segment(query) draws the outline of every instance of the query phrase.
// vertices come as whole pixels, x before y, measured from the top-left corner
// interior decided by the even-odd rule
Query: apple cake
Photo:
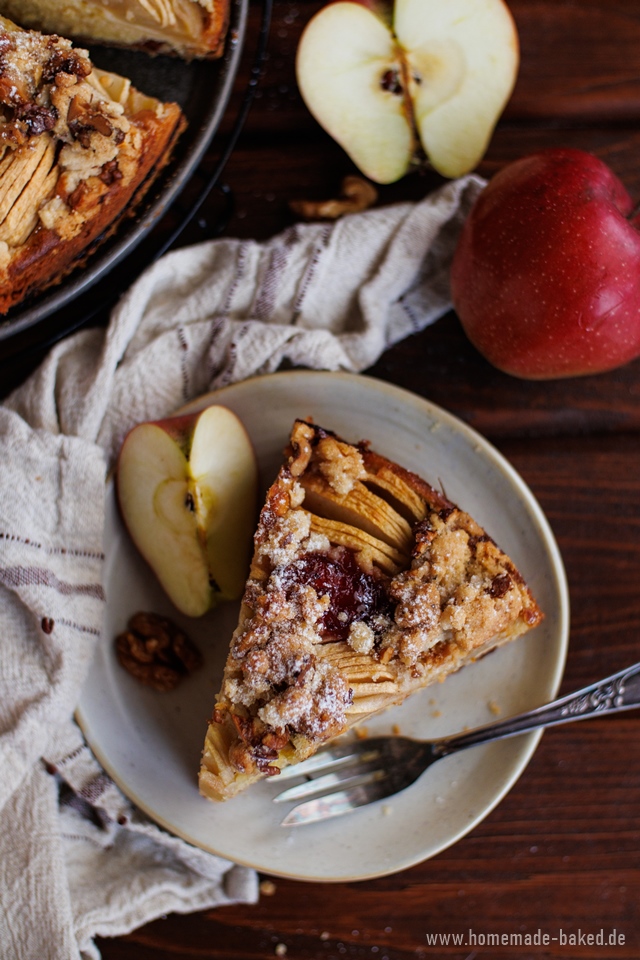
[[[167,160],[185,122],[178,104],[161,102],[136,90],[126,78],[94,68],[87,53],[62,37],[24,30],[0,16],[0,313],[4,314],[28,294],[56,283],[83,261],[94,248],[136,204]]]
[[[222,55],[229,16],[229,0],[0,0],[0,12],[23,26],[61,35],[88,43],[98,43],[142,49],[150,53],[165,53],[178,55],[186,59],[218,57]]]
[[[267,495],[254,539],[254,554],[236,631],[232,638],[221,688],[206,735],[199,781],[203,795],[224,801],[261,777],[277,774],[283,765],[303,760],[324,743],[361,722],[536,626],[543,615],[517,568],[476,521],[421,478],[371,450],[367,443],[351,444],[317,425],[299,419],[294,423],[285,462]]]

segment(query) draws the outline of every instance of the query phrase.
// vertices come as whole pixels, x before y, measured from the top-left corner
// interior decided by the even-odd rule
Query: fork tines
[[[286,826],[297,825],[340,815],[370,802],[380,792],[380,797],[388,794],[388,788],[380,789],[387,773],[381,768],[382,756],[381,746],[374,740],[333,745],[324,749],[307,760],[286,768],[278,778],[287,780],[304,778],[301,782],[284,790],[273,798],[274,802],[305,800],[290,811],[281,823]]]
[[[389,795],[386,778],[382,777],[369,784],[363,784],[322,797],[306,801],[295,806],[282,821],[282,826],[293,826],[304,825],[317,821],[321,821],[348,813],[377,799],[382,799]]]
[[[341,784],[348,786],[364,786],[386,777],[385,771],[375,767],[376,756],[366,765],[359,764],[357,772],[352,772],[349,766],[340,768],[338,771],[329,773],[312,779],[306,779],[301,783],[285,790],[273,798],[274,802],[285,802],[295,800],[305,799],[331,791]]]
[[[294,778],[315,776],[319,772],[333,769],[355,763],[367,763],[381,755],[378,746],[371,740],[367,741],[344,743],[325,748],[304,761],[285,767],[278,776],[277,782]]]
[[[379,736],[327,746],[307,760],[286,768],[275,781],[297,779],[301,781],[283,791],[273,798],[273,802],[302,801],[290,811],[282,822],[284,826],[298,825],[334,817],[392,795],[412,783],[425,768],[425,746],[421,742],[397,736]]]

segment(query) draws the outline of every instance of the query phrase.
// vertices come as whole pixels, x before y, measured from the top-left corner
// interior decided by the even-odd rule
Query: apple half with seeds
[[[474,169],[484,155],[495,126],[511,94],[519,67],[519,47],[517,31],[509,9],[502,0],[396,0],[392,11],[381,6],[341,0],[322,8],[308,23],[299,42],[296,63],[297,80],[302,97],[316,120],[345,150],[362,173],[378,183],[394,183],[419,162],[422,150],[435,171],[453,179]]]
[[[227,407],[213,405],[198,413],[139,424],[130,431],[123,442],[116,469],[116,490],[121,516],[136,546],[154,572],[166,593],[178,610],[192,617],[202,616],[220,600],[238,599],[242,594],[249,567],[257,506],[258,471],[254,450],[242,421]]]

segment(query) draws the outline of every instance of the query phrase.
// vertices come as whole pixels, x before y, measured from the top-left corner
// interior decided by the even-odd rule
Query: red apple
[[[585,375],[612,369],[640,356],[640,217],[633,214],[634,205],[623,184],[604,163],[589,153],[571,149],[550,149],[516,160],[497,174],[476,201],[465,224],[452,262],[451,287],[454,306],[468,337],[491,363],[509,374],[529,379],[546,379]]]

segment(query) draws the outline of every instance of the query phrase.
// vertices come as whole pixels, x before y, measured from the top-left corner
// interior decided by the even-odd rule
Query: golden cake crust
[[[148,53],[176,55],[186,59],[199,58],[216,58],[222,55],[229,21],[230,9],[229,0],[0,0],[0,14],[10,18],[22,26],[68,37],[80,43],[93,44],[98,43],[143,50]]]
[[[206,737],[200,779],[201,792],[212,799],[226,799],[260,776],[276,774],[283,764],[301,761],[321,745],[356,724],[539,624],[543,616],[515,565],[472,518],[418,476],[361,445],[350,444],[317,425],[295,421],[286,462],[267,495],[255,537],[255,551],[237,628],[232,640],[222,686]]]
[[[174,142],[184,127],[184,118],[177,104],[164,104],[135,90],[127,79],[93,68],[87,53],[61,38],[22,30],[0,16],[0,313],[5,313],[28,294],[55,284],[86,259],[98,243],[114,230],[122,217],[132,215],[138,201],[169,158]]]

